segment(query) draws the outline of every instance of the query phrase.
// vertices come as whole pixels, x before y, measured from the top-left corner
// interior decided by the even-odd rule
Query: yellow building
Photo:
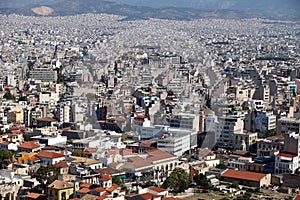
[[[35,161],[40,160],[33,155],[37,154],[33,152],[27,153],[29,152],[20,152],[15,155],[15,159],[17,160],[18,164],[33,164],[34,162]]]
[[[65,200],[73,198],[74,190],[74,185],[70,183],[64,181],[56,180],[55,181],[51,183],[48,187],[48,199],[51,200]]]
[[[13,111],[8,113],[8,122],[11,123],[22,123],[20,124],[24,123],[24,115],[23,110],[19,111]]]

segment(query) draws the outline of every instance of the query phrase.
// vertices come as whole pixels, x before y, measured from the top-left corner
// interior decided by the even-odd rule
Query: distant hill
[[[164,0],[160,1],[156,0],[115,0],[119,2],[99,0],[11,0],[9,1],[0,1],[0,13],[7,14],[15,13],[25,15],[35,15],[46,14],[52,16],[57,16],[72,15],[88,13],[103,13],[121,15],[128,17],[125,19],[139,19],[156,18],[165,19],[188,20],[199,18],[244,18],[259,17],[275,19],[300,19],[300,13],[298,9],[299,1],[294,1],[294,7],[290,6],[294,0],[217,0]],[[279,4],[283,2],[289,2],[284,4]]]

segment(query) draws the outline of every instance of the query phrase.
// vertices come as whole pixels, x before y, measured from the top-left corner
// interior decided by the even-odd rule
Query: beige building
[[[241,185],[243,185],[253,187],[258,187],[267,186],[271,184],[271,174],[267,174],[252,172],[237,170],[233,170],[229,169],[225,171],[221,174],[221,176],[222,180],[226,182],[231,182],[229,183],[237,182]]]

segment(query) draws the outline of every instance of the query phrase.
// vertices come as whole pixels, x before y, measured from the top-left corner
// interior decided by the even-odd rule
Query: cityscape
[[[113,2],[109,1],[55,0],[22,1],[14,0],[0,3],[0,200],[138,200],[267,199],[300,200],[300,39],[300,18],[295,11],[300,11],[298,2],[293,9],[285,5],[282,9],[291,9],[286,16],[279,11],[270,16],[268,11],[257,14],[250,8],[244,12],[227,7],[235,3],[231,0],[214,11],[203,10],[192,0],[183,8],[180,1],[174,1],[172,5],[158,8],[159,2],[155,0],[155,4],[128,0]],[[202,5],[214,7],[215,0]]]

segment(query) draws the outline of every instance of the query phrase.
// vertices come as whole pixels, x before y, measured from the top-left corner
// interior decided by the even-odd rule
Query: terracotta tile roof
[[[8,129],[13,131],[14,130],[24,130],[24,131],[28,129],[28,127],[22,127],[18,126],[20,127],[13,126],[15,127],[11,127]]]
[[[78,192],[87,194],[88,192],[89,194],[91,190],[87,188],[86,189],[85,187],[77,191]]]
[[[158,193],[164,192],[167,191],[166,189],[153,186],[151,186],[147,188]]]
[[[99,200],[103,200],[107,198],[107,196],[108,198],[110,194],[107,192],[105,192],[105,193],[101,195],[101,196],[96,199]]]
[[[155,198],[162,197],[160,195],[156,195],[151,193],[146,193],[138,195],[146,200],[150,200]]]
[[[58,180],[55,180],[55,181],[51,183],[48,187],[49,188],[57,189],[59,190],[63,189],[72,188],[73,186],[74,185],[67,182]]]
[[[92,184],[83,182],[81,182],[80,185],[80,187],[89,188],[93,185]]]
[[[0,144],[6,146],[7,146],[11,143],[9,142],[3,142],[1,143]]]
[[[120,188],[117,184],[113,184],[113,185],[106,189],[106,192],[107,190],[110,194],[111,193],[117,189],[121,189]]]
[[[101,193],[102,192],[106,191],[103,187],[100,187],[92,189],[94,190]]]
[[[141,147],[152,147],[150,146],[156,143],[156,141],[151,141],[147,140],[149,141],[142,141],[140,144]]]
[[[275,156],[282,157],[288,157],[293,158],[298,156],[296,154],[288,153],[279,153]]]
[[[40,146],[35,143],[31,141],[29,142],[25,142],[18,146],[20,148],[29,149],[33,149],[40,148],[38,147]]]
[[[84,154],[88,155],[92,155],[90,154],[97,152],[98,148],[85,148],[84,150]]]
[[[40,152],[35,155],[36,157],[51,158],[60,158],[65,156],[65,155],[53,152],[42,151]]]
[[[107,175],[101,175],[100,179],[99,180],[103,181],[107,181],[112,180],[111,176]]]
[[[161,150],[157,149],[152,149],[154,150],[148,150],[144,151],[148,154],[149,154],[149,158],[147,158],[153,162],[155,162],[161,160],[173,158],[177,158],[175,157],[171,154]]]
[[[54,165],[55,166],[60,168],[64,168],[69,167],[66,161],[62,161]]]
[[[105,168],[94,169],[94,171],[101,174],[101,175],[103,174],[112,175],[125,174],[125,172],[115,169],[107,167],[103,167]],[[116,164],[118,164],[117,162]]]
[[[34,193],[33,192],[28,194],[27,193],[26,198],[36,199],[42,196],[46,196],[44,194]]]
[[[222,175],[221,173],[221,177],[231,178],[235,179],[239,179],[253,181],[260,181],[264,176],[265,178],[266,174],[253,172],[243,171],[239,170],[235,170],[227,169]]]
[[[40,161],[40,159],[34,156],[28,159],[30,161]]]

